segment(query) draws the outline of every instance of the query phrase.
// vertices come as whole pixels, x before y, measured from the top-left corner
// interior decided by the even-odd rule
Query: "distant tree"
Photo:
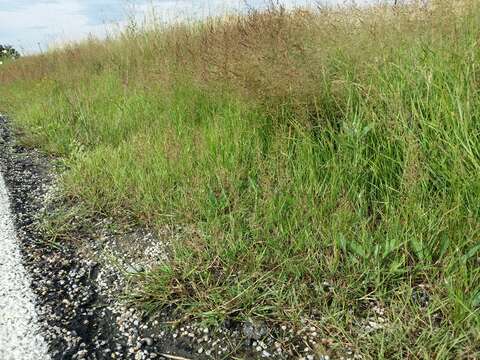
[[[10,45],[4,45],[0,44],[0,60],[15,59],[19,58],[20,57],[20,53]]]

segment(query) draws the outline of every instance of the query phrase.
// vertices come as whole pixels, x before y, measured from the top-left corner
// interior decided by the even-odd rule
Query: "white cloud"
[[[74,0],[61,0],[63,1],[49,2],[31,3],[13,11],[6,10],[0,11],[0,42],[7,42],[24,49],[28,52],[38,50],[38,42],[44,46],[48,43],[60,42],[80,39],[91,33],[100,35],[105,33],[105,26],[101,24],[99,25],[92,25],[90,20],[87,15],[83,12],[84,9],[80,1]]]

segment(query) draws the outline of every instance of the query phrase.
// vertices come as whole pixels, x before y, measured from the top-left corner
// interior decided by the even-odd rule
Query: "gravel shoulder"
[[[50,359],[45,341],[41,333],[35,306],[36,300],[31,288],[31,278],[22,263],[22,258],[19,248],[15,231],[11,217],[9,200],[2,174],[0,172],[0,355],[0,359],[46,360]]]

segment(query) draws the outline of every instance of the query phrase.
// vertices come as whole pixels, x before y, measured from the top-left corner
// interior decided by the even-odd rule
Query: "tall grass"
[[[64,159],[63,187],[65,198],[84,207],[84,216],[109,215],[120,224],[130,222],[158,229],[174,224],[182,235],[173,245],[173,259],[144,276],[133,297],[152,311],[170,303],[187,313],[211,322],[229,318],[263,318],[273,322],[298,322],[306,316],[325,334],[371,358],[474,358],[479,355],[480,255],[480,133],[479,60],[480,9],[474,1],[388,7],[329,9],[288,12],[278,7],[251,14],[161,28],[158,24],[141,30],[133,26],[117,37],[101,41],[94,39],[8,64],[0,70],[0,107],[10,113],[26,144],[37,146]],[[362,322],[373,317],[372,303],[385,309],[385,327],[372,333],[365,333]],[[428,304],[417,301],[419,291],[429,299]]]

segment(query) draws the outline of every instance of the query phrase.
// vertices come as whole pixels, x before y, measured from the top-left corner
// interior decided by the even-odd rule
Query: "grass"
[[[173,245],[173,260],[142,276],[132,298],[151,312],[171,303],[183,313],[214,323],[227,318],[261,318],[273,323],[299,323],[307,317],[325,337],[335,339],[325,351],[335,356],[346,346],[367,358],[477,358],[480,352],[480,96],[479,48],[480,10],[475,1],[449,2],[438,1],[425,8],[419,5],[287,12],[278,7],[245,15],[165,27],[155,24],[143,27],[131,26],[121,34],[102,41],[93,39],[7,64],[0,68],[0,108],[10,114],[26,145],[39,147],[63,160],[65,170],[62,176],[63,195],[69,204],[81,204],[84,217],[111,216],[120,224],[132,223],[161,231],[164,226],[175,225],[183,235]],[[382,309],[384,325],[374,332],[365,332],[364,322],[379,318],[373,306]]]

